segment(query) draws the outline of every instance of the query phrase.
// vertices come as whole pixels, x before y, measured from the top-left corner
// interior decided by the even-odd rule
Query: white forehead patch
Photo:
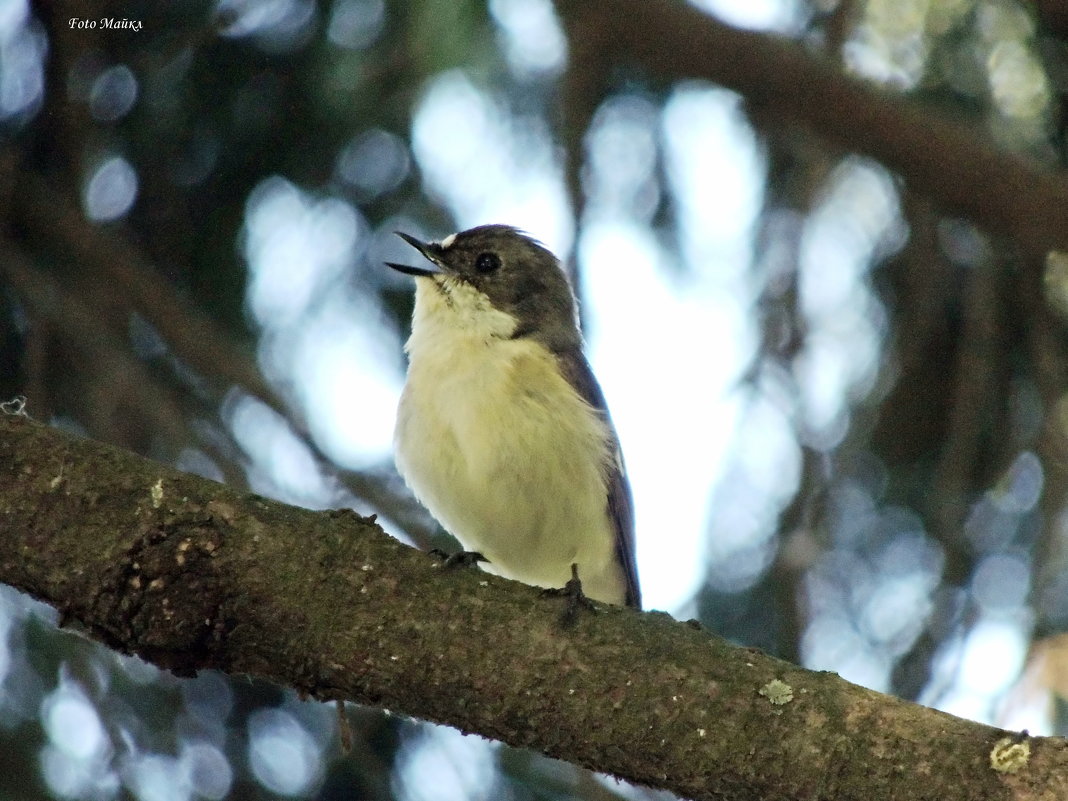
[[[454,233],[447,236],[441,240],[440,244],[443,249],[447,249],[453,245],[458,234]]]

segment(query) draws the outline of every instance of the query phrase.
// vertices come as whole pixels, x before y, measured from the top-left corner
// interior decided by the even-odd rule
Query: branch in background
[[[137,256],[137,248],[114,232],[90,224],[60,191],[51,190],[36,174],[19,172],[20,191],[12,203],[19,222],[45,241],[58,241],[60,249],[74,260],[78,267],[72,279],[83,283],[85,293],[99,293],[100,286],[108,289],[95,306],[110,310],[112,314],[84,315],[76,336],[84,342],[113,341],[127,327],[129,315],[136,310],[160,332],[174,356],[204,376],[214,388],[217,401],[232,384],[242,388],[280,414],[294,433],[315,457],[323,474],[335,476],[339,483],[361,500],[400,524],[419,547],[428,548],[434,528],[397,476],[339,470],[314,440],[300,414],[267,384],[254,360],[243,350],[233,344],[229,334],[187,302],[151,265]],[[58,284],[46,298],[31,285],[36,280],[27,276],[21,284],[8,277],[32,306],[47,305],[69,307],[81,304]],[[162,430],[186,429],[181,413],[168,422],[164,409],[174,411],[173,404],[158,404],[145,397],[140,411],[156,419]],[[144,373],[136,360],[124,354],[125,376],[135,377]],[[154,383],[143,376],[131,384],[143,395]],[[205,447],[195,436],[178,439],[178,444]],[[228,475],[234,475],[234,465],[220,465]],[[116,340],[112,353],[125,352]]]
[[[950,557],[969,553],[963,527],[974,496],[974,487],[981,483],[982,469],[991,470],[983,458],[1002,461],[1005,453],[985,454],[982,450],[995,451],[988,438],[991,432],[1009,432],[1012,427],[995,423],[1001,411],[999,401],[1006,393],[998,390],[1009,385],[1011,376],[1010,351],[1012,338],[1005,331],[1007,314],[1004,303],[1007,271],[1003,260],[990,256],[973,267],[967,276],[968,285],[962,294],[961,327],[952,383],[952,397],[948,405],[947,431],[934,473],[930,507],[925,516],[931,523],[932,533],[940,542],[956,546],[946,548]],[[947,579],[955,583],[965,583],[970,571],[959,563],[947,567]]]
[[[196,440],[186,424],[177,399],[151,377],[141,362],[132,356],[125,342],[116,340],[111,331],[100,323],[100,315],[87,307],[79,298],[68,293],[48,275],[33,268],[28,256],[0,238],[0,275],[27,305],[31,319],[48,321],[48,331],[72,353],[70,364],[94,376],[83,381],[91,389],[81,408],[87,430],[100,437],[117,429],[127,431],[126,441],[144,441],[144,436],[129,436],[131,426],[142,425],[154,435],[161,437],[175,450]]]
[[[249,496],[93,441],[81,440],[12,415],[0,417],[0,579],[53,605],[110,646],[186,674],[203,667],[263,677],[323,699],[342,698],[440,722],[696,799],[905,798],[915,799],[1058,798],[1068,797],[1068,748],[1061,739],[1017,737],[852,685],[832,674],[807,671],[749,649],[735,647],[662,614],[605,607],[562,629],[561,602],[525,586],[476,571],[451,571],[383,534],[373,521],[347,512],[316,513]]]
[[[556,0],[567,31],[571,54],[564,101],[579,112],[568,112],[577,120],[585,119],[616,67],[639,67],[661,80],[705,79],[739,92],[762,111],[804,124],[831,144],[875,159],[904,178],[911,189],[932,199],[944,210],[970,218],[991,231],[1011,237],[1031,258],[1031,265],[1040,265],[1048,250],[1068,248],[1068,182],[999,149],[982,137],[981,131],[900,96],[843,74],[835,62],[807,51],[795,43],[768,35],[735,29],[714,20],[691,5],[663,0],[606,0],[596,3]],[[577,121],[564,138],[572,145]]]
[[[44,241],[58,241],[59,248],[80,266],[111,287],[111,294],[138,311],[156,328],[176,355],[195,370],[220,383],[223,389],[233,384],[244,388],[282,414],[286,412],[285,405],[263,378],[258,368],[246,352],[232,345],[230,338],[210,319],[192,306],[153,267],[136,256],[138,250],[115,233],[90,224],[78,209],[67,200],[64,192],[49,188],[33,173],[22,171],[19,176],[20,191],[13,204],[19,220]]]

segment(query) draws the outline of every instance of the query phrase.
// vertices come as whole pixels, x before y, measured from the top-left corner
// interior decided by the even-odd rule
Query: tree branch
[[[696,799],[897,798],[946,800],[972,798],[1050,799],[1068,797],[1068,748],[1061,739],[1019,737],[854,686],[829,673],[813,673],[749,649],[735,647],[663,614],[605,607],[563,629],[560,603],[532,588],[472,570],[449,570],[384,534],[372,520],[346,511],[316,513],[237,492],[103,444],[80,439],[12,415],[0,415],[0,579],[60,608],[63,621],[77,620],[104,643],[183,674],[206,667],[259,676],[323,699],[343,698],[441,722]],[[1009,770],[994,770],[990,756],[1005,756]]]
[[[915,102],[841,73],[839,65],[788,40],[725,26],[689,4],[659,0],[603,0],[594,4],[575,0],[555,0],[568,33],[570,55],[565,96],[568,102],[588,110],[600,99],[587,96],[604,88],[620,66],[639,67],[661,80],[705,79],[739,92],[762,111],[801,123],[835,146],[876,159],[905,179],[912,190],[933,199],[943,210],[969,217],[995,233],[1010,236],[1039,267],[1048,251],[1068,247],[1068,182],[994,146],[976,125],[968,125]]]

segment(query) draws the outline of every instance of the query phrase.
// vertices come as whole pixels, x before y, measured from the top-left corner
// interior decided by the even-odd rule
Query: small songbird
[[[583,354],[574,295],[556,257],[542,245],[509,225],[484,225],[427,244],[398,231],[431,265],[416,267],[387,262],[388,266],[416,278],[416,294],[411,335],[406,346],[410,361],[395,431],[395,458],[398,469],[419,500],[467,550],[483,554],[490,572],[542,587],[559,588],[570,580],[574,563],[585,594],[596,600],[640,608],[640,592],[635,568],[632,499],[618,440],[599,386]]]

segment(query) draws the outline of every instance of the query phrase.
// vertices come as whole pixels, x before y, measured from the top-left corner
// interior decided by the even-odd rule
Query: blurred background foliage
[[[702,82],[654,80],[623,58],[600,84],[568,72],[575,46],[550,0],[184,0],[175,3],[0,0],[0,398],[26,395],[31,416],[240,487],[320,509],[345,505],[378,512],[390,530],[422,546],[448,543],[396,479],[388,452],[412,288],[380,262],[409,258],[393,230],[434,238],[485,221],[520,224],[563,256],[580,292],[592,358],[613,408],[630,465],[638,507],[639,565],[648,606],[692,617],[733,640],[964,716],[1037,732],[1067,733],[1060,700],[1068,678],[1068,536],[1065,476],[1068,268],[1058,257],[1035,271],[1011,241],[990,235],[982,219],[951,217],[880,164],[849,153],[736,94]],[[236,798],[562,799],[649,795],[536,756],[374,710],[347,709],[354,746],[342,753],[335,710],[262,683],[210,673],[182,681],[56,628],[55,613],[8,590],[0,595],[0,797],[167,800]],[[1051,174],[1065,167],[1068,14],[1046,0],[705,0],[708,15],[796,40],[815,57],[924,105]],[[852,108],[835,110],[847,130]]]

